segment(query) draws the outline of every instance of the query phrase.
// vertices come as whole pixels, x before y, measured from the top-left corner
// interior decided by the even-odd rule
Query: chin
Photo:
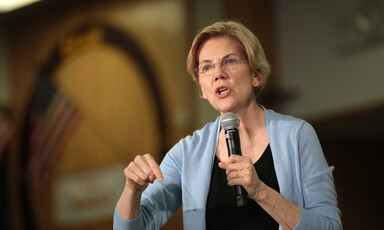
[[[211,105],[214,109],[222,114],[226,113],[231,112],[237,111],[237,107],[238,105],[232,102],[226,101],[220,101],[214,104],[210,103]]]
[[[218,111],[222,114],[224,114],[230,112],[236,113],[236,109],[232,107],[228,107],[230,108],[225,108],[215,109]]]

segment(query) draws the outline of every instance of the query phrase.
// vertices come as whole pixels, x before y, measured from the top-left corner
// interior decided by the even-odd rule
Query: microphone
[[[240,145],[240,139],[238,129],[240,122],[240,121],[237,115],[233,113],[229,112],[230,113],[227,113],[222,116],[221,125],[222,127],[225,131],[225,135],[228,152],[228,156],[230,156],[234,154],[238,155],[242,155]],[[245,189],[241,186],[240,185],[237,185],[233,186],[234,195],[236,199],[237,208],[238,207],[243,207],[247,206],[247,193]]]

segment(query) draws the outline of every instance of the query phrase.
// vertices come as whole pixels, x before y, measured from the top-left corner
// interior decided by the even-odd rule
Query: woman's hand
[[[132,191],[140,193],[143,192],[149,183],[153,183],[156,178],[160,181],[163,181],[163,176],[159,166],[154,159],[150,154],[146,154],[142,156],[138,154],[133,161],[129,163],[129,165],[125,168],[124,173],[126,180],[126,187]]]
[[[140,155],[136,156],[134,160],[124,169],[124,173],[126,180],[125,187],[121,196],[118,203],[118,210],[121,216],[126,220],[131,220],[135,218],[139,215],[140,209],[141,194],[145,190],[149,183],[153,183],[157,178],[159,181],[163,181],[163,176],[159,166],[154,159],[150,154],[146,154],[142,156]]]
[[[232,186],[237,185],[242,185],[247,192],[249,198],[254,200],[274,219],[285,229],[293,229],[299,223],[301,216],[301,212],[299,207],[286,199],[282,195],[266,185],[260,180],[250,158],[238,155],[231,155],[226,162],[220,162],[219,167],[226,170],[228,185]]]
[[[257,174],[253,164],[250,158],[244,156],[238,155],[231,155],[226,162],[220,162],[219,167],[226,170],[227,179],[228,181],[228,185],[232,186],[236,185],[240,185],[244,187],[248,194],[248,197],[256,201],[256,196],[257,198],[259,192],[262,188],[264,184],[259,178]]]

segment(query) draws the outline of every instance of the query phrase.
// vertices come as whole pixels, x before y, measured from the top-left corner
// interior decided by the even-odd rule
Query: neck
[[[242,136],[246,135],[250,137],[251,138],[257,135],[259,130],[260,130],[266,127],[265,121],[264,110],[260,107],[258,105],[251,108],[247,111],[238,114],[240,121],[239,131],[242,135]]]
[[[238,111],[235,112],[239,118],[240,119],[239,132],[241,136],[248,138],[253,138],[257,136],[260,130],[267,127],[266,126],[265,121],[264,110],[257,104],[253,104],[253,105],[244,110]]]

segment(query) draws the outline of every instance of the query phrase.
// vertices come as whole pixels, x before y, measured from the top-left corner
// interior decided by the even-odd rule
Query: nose
[[[220,79],[226,79],[227,75],[226,74],[223,70],[221,66],[222,65],[217,64],[213,70],[214,72],[213,71],[214,80],[216,81]]]

